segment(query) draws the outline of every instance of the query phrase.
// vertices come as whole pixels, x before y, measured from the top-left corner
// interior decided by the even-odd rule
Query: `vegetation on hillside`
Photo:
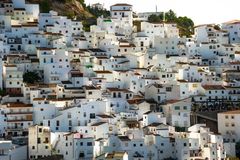
[[[36,3],[40,4],[40,11],[43,12],[50,12],[48,11],[53,10],[58,11],[59,15],[64,15],[68,17],[73,19],[74,18],[78,20],[82,20],[84,28],[85,32],[90,30],[90,26],[96,24],[96,18],[101,16],[105,17],[109,17],[110,15],[110,11],[105,9],[104,10],[100,10],[97,8],[91,8],[91,6],[86,6],[85,1],[83,0],[31,0],[26,0],[30,3]],[[169,11],[165,13],[165,22],[177,23],[180,32],[180,36],[185,36],[189,37],[193,34],[194,30],[194,24],[192,20],[186,16],[182,17],[181,16],[177,17],[176,13],[174,11],[170,10]],[[163,22],[164,18],[164,14],[163,13],[158,16],[156,15],[151,15],[148,20],[150,22]],[[141,24],[140,21],[137,21],[133,23],[138,26],[137,28],[139,32]]]
[[[96,19],[101,16],[105,17],[105,18],[110,16],[110,11],[105,9],[101,10],[103,9],[93,8],[91,6],[87,6],[85,9],[94,16],[91,18],[89,18],[83,19],[83,24],[84,30],[88,32],[89,30],[90,32],[90,26],[92,25],[96,25],[97,23]]]
[[[105,18],[110,16],[110,11],[105,9],[101,10],[103,9],[93,8],[91,6],[87,6],[86,10],[87,9],[95,18],[102,16],[105,17]]]
[[[37,0],[26,0],[30,3],[36,3],[40,5],[40,11],[44,13],[48,13],[51,10],[57,11],[59,14],[59,15],[63,15],[68,17],[69,18],[73,19],[82,20],[84,28],[85,31],[89,31],[91,25],[95,25],[96,23],[96,18],[101,16],[108,17],[110,16],[110,11],[106,10],[107,9],[101,10],[100,10],[97,8],[91,8],[90,6],[86,6],[85,1],[83,0]]]
[[[51,10],[57,11],[59,14],[60,15],[67,16],[70,18],[75,18],[80,20],[92,17],[94,16],[86,9],[86,5],[84,1],[85,0],[27,0],[27,2],[31,3],[35,3],[40,5],[40,12],[45,13],[49,12]]]
[[[151,22],[156,22],[154,23],[163,22],[172,23],[176,23],[179,29],[180,35],[180,36],[184,36],[189,37],[194,33],[194,22],[189,18],[185,16],[183,17],[179,16],[178,18],[175,12],[171,10],[167,11],[169,12],[165,12],[165,16],[164,17],[164,13],[162,13],[159,15],[153,15],[149,16],[148,21]],[[165,17],[165,19],[163,18]]]

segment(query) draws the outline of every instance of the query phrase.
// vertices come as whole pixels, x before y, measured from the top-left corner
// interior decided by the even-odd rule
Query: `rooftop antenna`
[[[163,22],[165,22],[165,12],[163,10]]]

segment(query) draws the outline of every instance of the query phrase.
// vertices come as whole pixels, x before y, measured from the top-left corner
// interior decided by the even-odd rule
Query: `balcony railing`
[[[16,126],[18,127],[13,126],[9,126],[8,125],[7,130],[15,130],[13,131],[22,130],[26,130],[27,131],[29,129],[25,128],[21,127],[23,126]]]
[[[32,118],[21,118],[17,119],[11,119],[6,121],[10,123],[13,122],[15,122],[13,123],[18,122],[31,121],[32,121]]]
[[[19,114],[33,114],[33,112],[30,112],[20,111],[18,112],[14,112],[6,113],[6,115],[10,115]]]

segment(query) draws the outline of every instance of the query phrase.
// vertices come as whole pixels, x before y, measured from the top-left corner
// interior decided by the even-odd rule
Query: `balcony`
[[[6,130],[17,131],[21,130],[22,131],[24,130],[27,131],[29,130],[26,128],[21,127],[23,126],[8,126]]]
[[[240,94],[240,91],[235,91],[237,92],[230,91],[229,94],[237,95]]]
[[[8,123],[19,123],[17,122],[21,123],[20,122],[32,121],[32,118],[31,120],[29,119],[18,119],[16,120],[7,120]]]
[[[32,115],[34,113],[32,112],[26,112],[22,111],[24,112],[20,111],[18,112],[14,112],[6,113],[6,115],[16,115],[21,114]]]
[[[11,118],[10,120],[8,117],[7,122],[9,123],[13,122],[14,123],[28,121],[32,121],[33,119],[32,120],[32,115],[28,115],[24,117],[18,117],[20,118],[13,117],[16,119]]]

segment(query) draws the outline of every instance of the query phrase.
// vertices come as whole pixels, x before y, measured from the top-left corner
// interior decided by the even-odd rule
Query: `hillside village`
[[[161,14],[158,12],[137,13],[133,17],[134,5],[123,3],[114,4],[110,8],[110,17],[105,18],[101,16],[97,18],[97,25],[90,26],[90,31],[84,31],[82,21],[73,20],[59,14],[52,10],[47,13],[40,13],[39,5],[27,3],[23,0],[0,0],[0,75],[0,103],[0,160],[51,160],[55,159],[70,160],[176,160],[222,160],[239,155],[240,148],[236,147],[240,140],[240,112],[239,108],[240,100],[240,21],[234,20],[220,24],[207,24],[194,26],[194,34],[190,37],[180,36],[177,24],[168,22],[148,22],[149,16]],[[134,25],[132,21],[140,21],[140,30]],[[91,6],[102,10],[102,5],[98,3]]]

